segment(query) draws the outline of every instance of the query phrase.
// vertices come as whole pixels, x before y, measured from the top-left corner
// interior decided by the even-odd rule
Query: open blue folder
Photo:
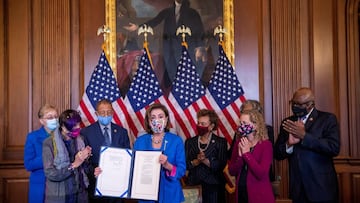
[[[158,195],[160,175],[161,166],[159,162],[159,157],[162,151],[137,151],[129,149],[106,147],[102,146],[100,153],[99,166],[102,169],[102,173],[98,176],[96,185],[95,196],[103,196],[133,199],[158,200]]]

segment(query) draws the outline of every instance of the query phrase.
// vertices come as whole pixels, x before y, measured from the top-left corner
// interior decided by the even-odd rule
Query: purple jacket
[[[246,181],[248,196],[249,203],[275,203],[275,198],[272,189],[271,183],[269,177],[269,172],[270,168],[273,158],[273,154],[272,143],[268,140],[264,140],[266,141],[261,141],[256,144],[253,151],[246,153],[239,157],[238,151],[238,147],[234,147],[232,153],[231,159],[229,163],[229,173],[237,178],[236,185],[236,198],[238,203],[238,182],[240,177],[241,171],[245,162],[247,163],[248,167],[247,179]],[[234,146],[238,146],[239,140],[237,140]]]

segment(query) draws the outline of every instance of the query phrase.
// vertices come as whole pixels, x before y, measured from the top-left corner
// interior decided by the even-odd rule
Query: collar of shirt
[[[308,114],[303,117],[302,118],[303,123],[305,124],[313,110],[315,109],[313,107],[309,112]]]
[[[105,126],[99,123],[100,125],[100,127],[103,133],[104,133],[104,128],[107,127],[108,129],[108,133],[112,132],[111,131],[111,123]]]

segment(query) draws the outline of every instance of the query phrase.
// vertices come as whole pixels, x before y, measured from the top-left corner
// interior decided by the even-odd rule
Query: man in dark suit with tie
[[[111,198],[100,198],[94,196],[94,191],[96,182],[96,178],[94,176],[94,169],[98,166],[99,162],[100,150],[101,146],[106,146],[122,148],[130,148],[130,144],[128,134],[126,129],[111,122],[113,115],[114,111],[110,101],[104,99],[98,102],[96,108],[96,114],[98,118],[98,121],[85,128],[81,130],[81,134],[84,138],[85,144],[91,146],[92,150],[92,155],[89,160],[92,166],[92,171],[91,169],[88,175],[89,177],[89,202],[121,202],[121,199]]]
[[[290,195],[294,203],[338,203],[338,185],[336,172],[334,167],[333,158],[339,154],[340,148],[340,137],[339,126],[335,115],[331,113],[320,111],[315,108],[315,97],[310,88],[300,88],[293,94],[293,98],[290,102],[294,116],[293,115],[283,120],[280,128],[280,132],[274,148],[275,158],[279,160],[288,159],[289,163]]]
[[[201,62],[196,60],[195,53],[200,54],[200,52],[195,52],[200,50],[200,48],[204,46],[203,38],[204,40],[204,27],[199,13],[195,9],[191,8],[189,0],[175,0],[172,6],[166,8],[159,12],[157,16],[141,25],[142,26],[145,24],[153,28],[163,22],[162,43],[163,47],[164,63],[168,76],[168,85],[171,85],[175,77],[177,70],[177,66],[181,56],[181,44],[182,40],[181,36],[176,36],[176,32],[178,28],[183,25],[191,29],[191,36],[187,36],[186,40],[188,44],[188,50],[191,57],[196,66],[196,71],[201,77],[204,71],[204,66]],[[137,30],[139,26],[131,23],[127,26],[123,26],[126,30],[133,31]]]

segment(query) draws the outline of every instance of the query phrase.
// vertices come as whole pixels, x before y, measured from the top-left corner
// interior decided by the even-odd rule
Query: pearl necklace
[[[207,141],[206,145],[204,149],[202,149],[200,145],[201,145],[200,136],[198,136],[198,146],[199,150],[203,152],[206,151],[209,146],[210,140],[211,142],[212,134],[211,132],[210,136]]]
[[[160,139],[156,140],[152,138],[155,136],[151,135],[151,139],[154,144],[158,144],[162,142],[164,135],[161,136]]]

